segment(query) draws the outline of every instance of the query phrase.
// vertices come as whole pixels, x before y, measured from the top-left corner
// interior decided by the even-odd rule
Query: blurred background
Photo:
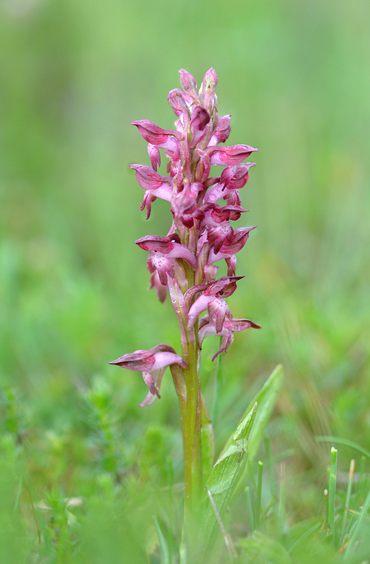
[[[53,477],[70,484],[74,468],[84,464],[86,455],[72,443],[87,433],[81,392],[95,385],[108,386],[116,407],[124,467],[148,428],[164,442],[151,456],[181,456],[178,408],[169,373],[165,379],[162,400],[142,410],[137,407],[147,392],[139,374],[110,367],[107,362],[128,352],[166,342],[179,349],[177,322],[169,301],[162,305],[148,288],[147,256],[132,241],[147,234],[166,235],[171,220],[167,203],[156,201],[149,221],[138,211],[143,195],[128,164],[149,164],[145,143],[129,121],[147,118],[164,128],[171,128],[175,117],[167,103],[168,90],[179,87],[178,69],[185,68],[200,82],[207,68],[214,67],[218,74],[219,114],[232,113],[232,130],[229,144],[245,143],[258,147],[257,164],[240,196],[249,212],[243,219],[247,225],[258,225],[238,259],[238,274],[246,276],[229,302],[234,316],[252,318],[263,330],[238,334],[223,362],[223,377],[215,425],[218,449],[255,393],[277,363],[283,363],[286,377],[270,432],[273,453],[295,452],[291,465],[319,480],[329,459],[329,444],[316,442],[314,436],[331,435],[353,440],[370,450],[369,295],[370,194],[368,189],[370,137],[369,4],[366,0],[310,1],[277,0],[216,2],[188,0],[129,2],[125,0],[0,0],[0,146],[1,212],[0,271],[0,346],[1,386],[15,390],[32,437],[46,433],[38,448],[56,448],[67,460]],[[203,389],[212,408],[216,367],[211,362],[218,340],[207,339],[202,362]],[[347,461],[357,453],[342,446],[340,468],[347,470]],[[51,462],[47,456],[32,463],[38,473]]]

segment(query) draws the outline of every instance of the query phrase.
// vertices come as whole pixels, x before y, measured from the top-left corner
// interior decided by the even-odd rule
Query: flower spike
[[[172,223],[167,236],[147,235],[134,242],[148,253],[147,265],[150,275],[150,288],[155,288],[160,302],[164,302],[168,292],[180,325],[183,354],[180,358],[169,345],[159,345],[148,351],[141,350],[122,356],[112,363],[131,370],[141,371],[149,392],[142,405],[149,405],[158,396],[164,370],[170,364],[178,396],[183,398],[192,391],[187,386],[187,374],[198,370],[198,361],[189,347],[199,350],[205,337],[214,334],[222,338],[221,347],[216,356],[227,350],[234,338],[234,332],[259,326],[247,319],[234,319],[227,302],[228,297],[234,293],[241,277],[236,275],[236,255],[243,249],[254,226],[233,228],[232,222],[238,220],[247,210],[242,206],[239,192],[247,183],[250,170],[256,163],[244,162],[257,149],[247,144],[224,146],[230,134],[231,113],[218,117],[216,89],[219,77],[212,67],[205,74],[198,93],[195,78],[184,69],[179,70],[181,88],[172,89],[168,95],[168,102],[176,117],[175,129],[163,129],[148,119],[132,121],[147,144],[150,163],[131,165],[140,186],[145,192],[140,208],[149,219],[153,203],[158,199],[166,200],[171,207]],[[226,261],[227,275],[217,279],[218,263]],[[166,174],[160,173],[162,151],[168,160]],[[218,176],[209,176],[214,165],[223,167]]]

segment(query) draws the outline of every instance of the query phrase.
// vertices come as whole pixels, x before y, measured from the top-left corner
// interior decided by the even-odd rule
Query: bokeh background
[[[139,375],[108,366],[108,361],[128,352],[165,342],[179,348],[177,321],[168,300],[163,306],[149,290],[145,254],[132,241],[147,234],[166,235],[171,220],[167,203],[156,201],[149,222],[138,212],[143,193],[129,167],[129,163],[149,164],[145,143],[129,121],[146,118],[170,129],[175,118],[165,98],[170,89],[179,87],[178,69],[185,68],[200,82],[207,68],[215,67],[219,78],[218,94],[220,114],[232,113],[231,144],[246,143],[260,148],[247,186],[241,191],[243,205],[250,210],[243,220],[258,225],[238,259],[238,273],[246,276],[229,302],[235,317],[249,317],[262,325],[263,330],[238,334],[223,363],[223,377],[215,425],[218,449],[254,394],[277,363],[283,363],[286,377],[270,432],[273,453],[292,452],[291,467],[312,475],[312,485],[326,477],[322,470],[329,459],[329,444],[315,442],[315,435],[336,435],[370,448],[369,299],[370,196],[368,187],[370,138],[369,3],[364,0],[317,0],[213,1],[43,0],[0,0],[0,140],[1,144],[0,339],[1,384],[14,388],[41,454],[32,462],[35,474],[70,486],[75,469],[85,464],[89,455],[80,446],[86,437],[82,391],[97,383],[109,386],[117,409],[123,466],[130,466],[136,448],[149,428],[162,443],[147,456],[181,458],[178,409],[169,376],[164,384],[162,400],[143,410],[137,407],[147,392]],[[215,368],[210,361],[218,341],[209,339],[204,351],[202,367],[205,395],[213,406]],[[356,452],[342,446],[340,466],[343,471]],[[53,451],[63,459],[51,477],[47,472]],[[308,481],[299,501],[303,507]]]

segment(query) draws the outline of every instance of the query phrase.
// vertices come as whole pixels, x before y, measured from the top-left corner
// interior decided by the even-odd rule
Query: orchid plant
[[[145,191],[141,211],[146,210],[146,218],[150,217],[152,203],[158,198],[168,201],[171,207],[172,220],[167,236],[147,235],[136,241],[137,245],[148,253],[147,265],[150,273],[150,287],[155,288],[160,301],[164,302],[168,292],[180,326],[182,351],[180,357],[170,345],[160,343],[149,350],[138,350],[110,362],[127,369],[141,372],[149,391],[140,406],[147,406],[160,396],[160,386],[165,368],[170,367],[180,405],[184,456],[185,496],[185,513],[194,514],[202,494],[205,473],[202,467],[202,427],[210,422],[206,405],[202,395],[199,368],[200,353],[204,339],[210,335],[220,336],[221,346],[212,359],[225,352],[235,339],[233,333],[260,326],[247,318],[234,318],[226,301],[235,291],[242,276],[236,276],[236,254],[244,248],[251,231],[257,226],[233,228],[231,224],[247,211],[241,206],[240,191],[248,181],[249,169],[256,164],[249,162],[242,164],[257,149],[245,144],[229,146],[222,145],[229,137],[231,115],[218,116],[216,89],[218,78],[212,67],[206,72],[198,93],[194,77],[185,70],[179,70],[181,88],[170,91],[168,101],[177,118],[174,130],[163,129],[148,120],[132,121],[147,144],[151,166],[136,164],[131,165],[140,186]],[[161,162],[160,148],[168,159],[167,176],[158,172]],[[217,278],[219,261],[226,261],[227,275]],[[219,176],[210,176],[213,164],[225,167]],[[203,450],[210,445],[203,445]]]

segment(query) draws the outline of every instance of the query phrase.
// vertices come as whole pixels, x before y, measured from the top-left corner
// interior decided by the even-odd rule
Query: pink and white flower
[[[149,388],[149,392],[144,400],[139,407],[150,405],[154,401],[156,397],[160,398],[159,392],[163,374],[166,368],[173,364],[177,364],[183,368],[187,369],[187,363],[181,357],[177,355],[174,349],[170,346],[166,344],[160,344],[149,350],[138,350],[133,353],[126,354],[109,363],[131,370],[142,372],[143,379]]]

